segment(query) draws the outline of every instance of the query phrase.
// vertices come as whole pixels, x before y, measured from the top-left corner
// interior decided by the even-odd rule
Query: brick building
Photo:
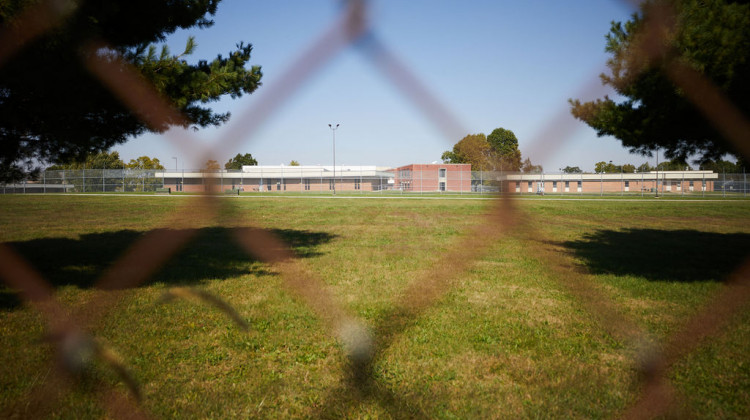
[[[428,192],[470,192],[472,189],[472,176],[470,164],[411,164],[390,170],[394,176],[393,188],[403,191]]]
[[[504,177],[505,191],[512,193],[543,193],[547,194],[572,193],[590,194],[601,193],[625,193],[656,192],[657,186],[659,193],[681,193],[714,191],[714,183],[718,178],[718,174],[708,171],[651,171],[653,172],[633,173],[580,174],[509,174]]]

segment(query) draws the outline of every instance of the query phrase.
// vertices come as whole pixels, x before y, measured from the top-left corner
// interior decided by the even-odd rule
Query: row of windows
[[[672,186],[674,181],[664,181],[664,185],[668,187]],[[552,187],[557,189],[558,185],[558,181],[552,181]],[[624,181],[624,187],[629,189],[630,185],[630,181]],[[528,188],[533,188],[533,183],[536,181],[528,181]],[[570,187],[570,181],[564,181],[565,185],[565,189]],[[582,181],[577,181],[577,187],[580,188],[582,187]],[[517,180],[516,184],[516,188],[520,188],[521,182]],[[694,181],[689,181],[689,187],[694,187]],[[680,186],[680,181],[676,181],[674,185]],[[702,182],[703,187],[706,187],[706,181]]]
[[[356,190],[360,190],[361,188],[361,184],[360,180],[354,180],[354,189]],[[329,179],[329,190],[333,190],[334,188],[334,181],[333,179]],[[305,190],[310,190],[310,180],[305,180]]]
[[[400,170],[397,176],[401,179],[411,179],[412,177],[412,170]],[[447,169],[445,168],[440,168],[438,171],[438,177],[441,178],[445,178],[447,175]]]

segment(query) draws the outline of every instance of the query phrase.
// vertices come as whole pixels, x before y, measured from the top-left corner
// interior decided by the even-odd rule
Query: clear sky
[[[467,133],[489,133],[498,126],[511,130],[518,136],[521,153],[550,172],[566,166],[577,166],[586,171],[593,171],[595,162],[612,160],[615,164],[653,162],[654,158],[630,155],[615,138],[598,138],[593,130],[570,115],[568,98],[591,99],[614,93],[601,86],[597,76],[606,69],[605,36],[612,21],[626,21],[635,10],[625,0],[409,0],[369,1],[368,20],[372,33],[460,123],[461,130],[445,131],[374,65],[366,49],[352,45],[338,52],[310,77],[269,116],[256,126],[231,129],[263,96],[264,91],[277,89],[287,83],[282,74],[334,23],[342,11],[340,0],[287,0],[269,1],[225,0],[220,3],[213,28],[176,32],[167,42],[174,53],[181,51],[189,35],[195,36],[198,47],[188,60],[211,59],[220,53],[226,55],[240,41],[254,45],[251,64],[263,66],[262,86],[254,93],[235,100],[228,97],[210,105],[219,112],[231,111],[234,117],[220,129],[211,128],[189,133],[208,145],[227,136],[233,136],[231,147],[212,147],[221,165],[237,153],[250,153],[263,165],[287,164],[294,159],[305,165],[330,165],[332,161],[332,133],[327,124],[341,124],[336,133],[336,164],[341,165],[364,165],[395,166],[436,161]],[[197,168],[204,162],[191,161],[185,151],[161,135],[146,134],[114,148],[125,161],[143,155],[159,158],[167,168]]]

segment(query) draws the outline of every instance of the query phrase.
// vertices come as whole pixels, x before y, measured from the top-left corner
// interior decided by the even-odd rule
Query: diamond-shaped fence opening
[[[442,257],[451,263],[429,271],[411,280],[394,303],[394,308],[370,331],[336,298],[274,232],[259,228],[232,228],[233,238],[245,253],[277,267],[286,288],[298,296],[324,324],[330,335],[341,342],[348,357],[351,375],[344,381],[353,395],[377,400],[395,414],[409,402],[381,384],[373,374],[373,367],[409,324],[451,290],[457,280],[501,238],[521,238],[532,253],[539,255],[554,279],[564,286],[611,336],[642,352],[642,396],[625,411],[624,417],[640,418],[664,413],[675,397],[668,376],[672,366],[698,347],[703,340],[716,334],[750,299],[750,262],[745,262],[711,301],[658,349],[643,345],[646,334],[592,280],[590,275],[573,266],[535,227],[533,221],[517,212],[510,195],[500,195],[485,216],[478,217],[468,233]],[[79,308],[66,308],[54,298],[52,288],[33,266],[7,246],[0,244],[0,276],[44,317],[61,363],[22,402],[35,417],[47,414],[72,386],[67,379],[91,358],[99,358],[112,368],[130,389],[130,397],[111,389],[100,390],[101,402],[114,417],[129,415],[144,417],[149,415],[137,406],[142,394],[123,361],[112,349],[85,331],[114,310],[123,290],[143,283],[167,263],[195,236],[194,220],[226,221],[225,209],[233,204],[205,193],[165,223],[172,228],[152,231],[140,239],[98,279],[96,295]],[[444,133],[462,132],[457,118],[389,50],[366,23],[366,1],[349,1],[337,21],[306,50],[302,51],[278,84],[259,93],[260,100],[232,122],[226,135],[210,144],[212,149],[231,150],[239,138],[251,136],[260,124],[274,114],[317,70],[345,48],[357,48],[400,92]],[[745,156],[750,156],[750,126],[746,118],[708,81],[673,57],[664,59],[664,68],[674,83]],[[183,118],[125,62],[90,54],[84,65],[145,123],[156,126]],[[53,0],[40,3],[22,15],[17,24],[0,32],[0,66],[8,62],[29,42],[64,20],[75,7],[75,2]],[[567,107],[549,122],[530,146],[539,158],[561,148],[574,129],[561,117],[568,113]],[[671,22],[669,9],[664,9],[658,18],[650,20],[636,52],[645,57],[665,56],[660,36]],[[171,289],[166,298],[196,298],[221,309],[243,329],[243,318],[219,297],[188,288]],[[186,134],[170,138],[189,154],[205,156],[208,151]],[[106,40],[92,40],[81,48],[98,50],[106,47]],[[105,178],[119,175],[101,173],[92,177],[102,179],[101,191],[107,191]],[[596,78],[583,89],[589,93],[600,84]]]

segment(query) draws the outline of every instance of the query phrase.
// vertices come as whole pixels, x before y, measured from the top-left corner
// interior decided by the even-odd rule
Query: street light
[[[333,195],[336,195],[335,182],[335,131],[339,126],[341,124],[336,124],[335,127],[331,124],[327,124],[332,131],[333,137]]]
[[[659,183],[659,168],[658,170],[659,162],[659,149],[657,146],[656,151],[656,171],[655,192],[655,197],[658,198],[659,196],[659,189],[658,191]]]
[[[176,174],[175,175],[175,187],[176,191],[180,191],[179,184]],[[175,170],[177,173],[178,169],[178,158],[173,156],[172,158],[175,160]]]

